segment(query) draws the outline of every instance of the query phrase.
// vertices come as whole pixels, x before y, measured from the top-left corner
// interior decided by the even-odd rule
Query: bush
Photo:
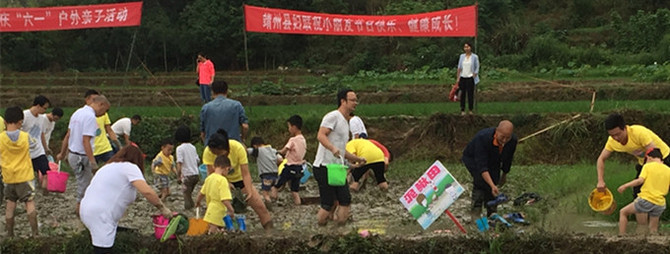
[[[615,54],[611,56],[612,64],[616,66],[619,65],[646,65],[653,64],[655,60],[654,59],[658,57],[657,55],[652,53],[646,52],[643,52],[635,54]]]
[[[571,50],[568,45],[562,42],[550,35],[541,35],[530,40],[525,50],[525,54],[527,55],[528,59],[527,63],[536,68],[553,68],[561,66],[566,66],[570,60]]]
[[[174,138],[174,132],[182,124],[189,126],[191,130],[192,142],[196,142],[200,141],[200,127],[199,117],[188,115],[179,118],[169,117],[145,117],[139,125],[133,127],[131,138],[142,150],[147,156],[147,160],[153,159],[153,158],[160,150],[160,142],[165,138]]]
[[[279,95],[283,94],[281,83],[281,81],[277,84],[274,83],[270,81],[264,80],[261,84],[253,86],[252,91],[256,93],[267,95]]]
[[[588,48],[574,48],[572,57],[574,62],[580,65],[588,64],[593,66],[598,65],[608,65],[612,63],[612,59],[609,56],[607,51],[598,47],[592,47]]]
[[[660,61],[667,61],[667,59],[670,59],[670,34],[665,34],[659,43],[657,52],[660,54],[656,55]]]
[[[526,70],[530,67],[527,63],[528,61],[528,56],[521,54],[511,54],[509,55],[503,55],[486,59],[482,64],[482,66],[487,65],[487,68],[505,68],[519,70]]]

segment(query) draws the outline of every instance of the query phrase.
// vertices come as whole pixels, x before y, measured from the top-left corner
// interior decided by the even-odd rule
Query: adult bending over
[[[208,174],[214,173],[214,163],[217,156],[227,156],[231,164],[231,170],[226,177],[229,183],[236,188],[241,190],[246,196],[246,201],[258,215],[262,226],[266,229],[272,229],[273,226],[270,214],[256,189],[253,184],[249,170],[247,152],[243,144],[233,139],[229,139],[227,134],[224,129],[219,129],[216,133],[212,134],[208,140],[208,144],[203,153],[202,159],[203,164],[207,165]]]
[[[494,200],[499,193],[499,187],[503,186],[510,171],[518,139],[513,133],[513,123],[507,120],[502,120],[497,127],[493,127],[480,130],[468,144],[463,152],[462,161],[472,176],[473,180],[471,219],[473,222],[480,217],[483,206],[489,201]],[[497,212],[497,205],[490,206],[486,205],[487,217]]]
[[[81,201],[80,214],[81,220],[90,231],[95,253],[110,253],[114,244],[118,223],[128,206],[135,201],[138,191],[167,218],[173,217],[170,209],[166,208],[152,188],[146,182],[143,175],[144,161],[143,155],[139,148],[128,145],[111,158],[107,164],[98,170],[87,189],[87,193]]]

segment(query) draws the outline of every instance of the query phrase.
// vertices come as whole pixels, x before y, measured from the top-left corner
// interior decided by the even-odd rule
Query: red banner
[[[0,32],[15,32],[38,31],[79,29],[109,27],[139,26],[141,21],[141,16],[142,2],[128,2],[126,3],[110,4],[75,6],[68,6],[37,8],[0,8]]]
[[[302,34],[339,35],[358,36],[398,36],[421,37],[477,37],[477,9],[476,5],[434,12],[408,15],[374,16],[326,14],[267,8],[245,5],[245,16],[246,30],[252,32]]]

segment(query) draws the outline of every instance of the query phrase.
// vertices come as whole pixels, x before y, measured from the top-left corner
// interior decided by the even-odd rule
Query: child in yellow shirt
[[[649,148],[645,154],[646,158],[646,162],[642,168],[641,172],[638,178],[620,186],[617,190],[622,194],[627,188],[642,185],[640,192],[635,200],[620,210],[619,227],[619,235],[625,235],[629,215],[634,214],[643,218],[638,217],[639,226],[647,224],[647,213],[649,218],[649,226],[650,233],[655,234],[658,232],[659,222],[661,216],[666,207],[666,196],[670,187],[670,168],[663,163],[661,150],[658,148]]]
[[[159,189],[160,193],[159,197],[164,201],[170,195],[169,184],[169,175],[172,171],[176,173],[176,168],[174,163],[174,159],[172,155],[173,150],[174,146],[171,139],[164,139],[161,144],[161,151],[157,154],[152,163],[152,167],[154,175],[154,183],[157,189]]]
[[[33,237],[38,235],[37,213],[34,200],[35,191],[33,167],[30,157],[30,147],[38,145],[35,139],[31,139],[29,134],[20,130],[23,122],[24,113],[19,107],[11,107],[6,109],[5,114],[5,121],[7,130],[0,133],[0,160],[2,171],[2,177],[5,184],[6,212],[6,222],[5,227],[7,231],[7,236],[14,237],[14,213],[18,202],[24,202]]]
[[[223,230],[225,225],[223,219],[223,218],[227,213],[234,220],[234,209],[231,202],[232,198],[230,186],[226,177],[231,169],[231,163],[227,156],[217,156],[214,162],[214,172],[207,177],[196,200],[196,207],[200,207],[200,203],[203,198],[206,198],[207,209],[203,219],[209,224],[209,228],[208,233],[215,233]]]

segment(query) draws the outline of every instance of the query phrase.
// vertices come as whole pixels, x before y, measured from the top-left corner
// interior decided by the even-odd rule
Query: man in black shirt
[[[504,120],[499,123],[498,127],[493,127],[480,130],[468,144],[464,150],[462,160],[466,167],[473,177],[472,204],[471,216],[473,222],[480,217],[482,208],[488,201],[492,201],[499,193],[498,187],[503,186],[506,180],[506,176],[509,172],[517,144],[517,138],[513,133],[513,125],[509,120]],[[488,216],[497,211],[496,205],[491,206],[486,206]]]

